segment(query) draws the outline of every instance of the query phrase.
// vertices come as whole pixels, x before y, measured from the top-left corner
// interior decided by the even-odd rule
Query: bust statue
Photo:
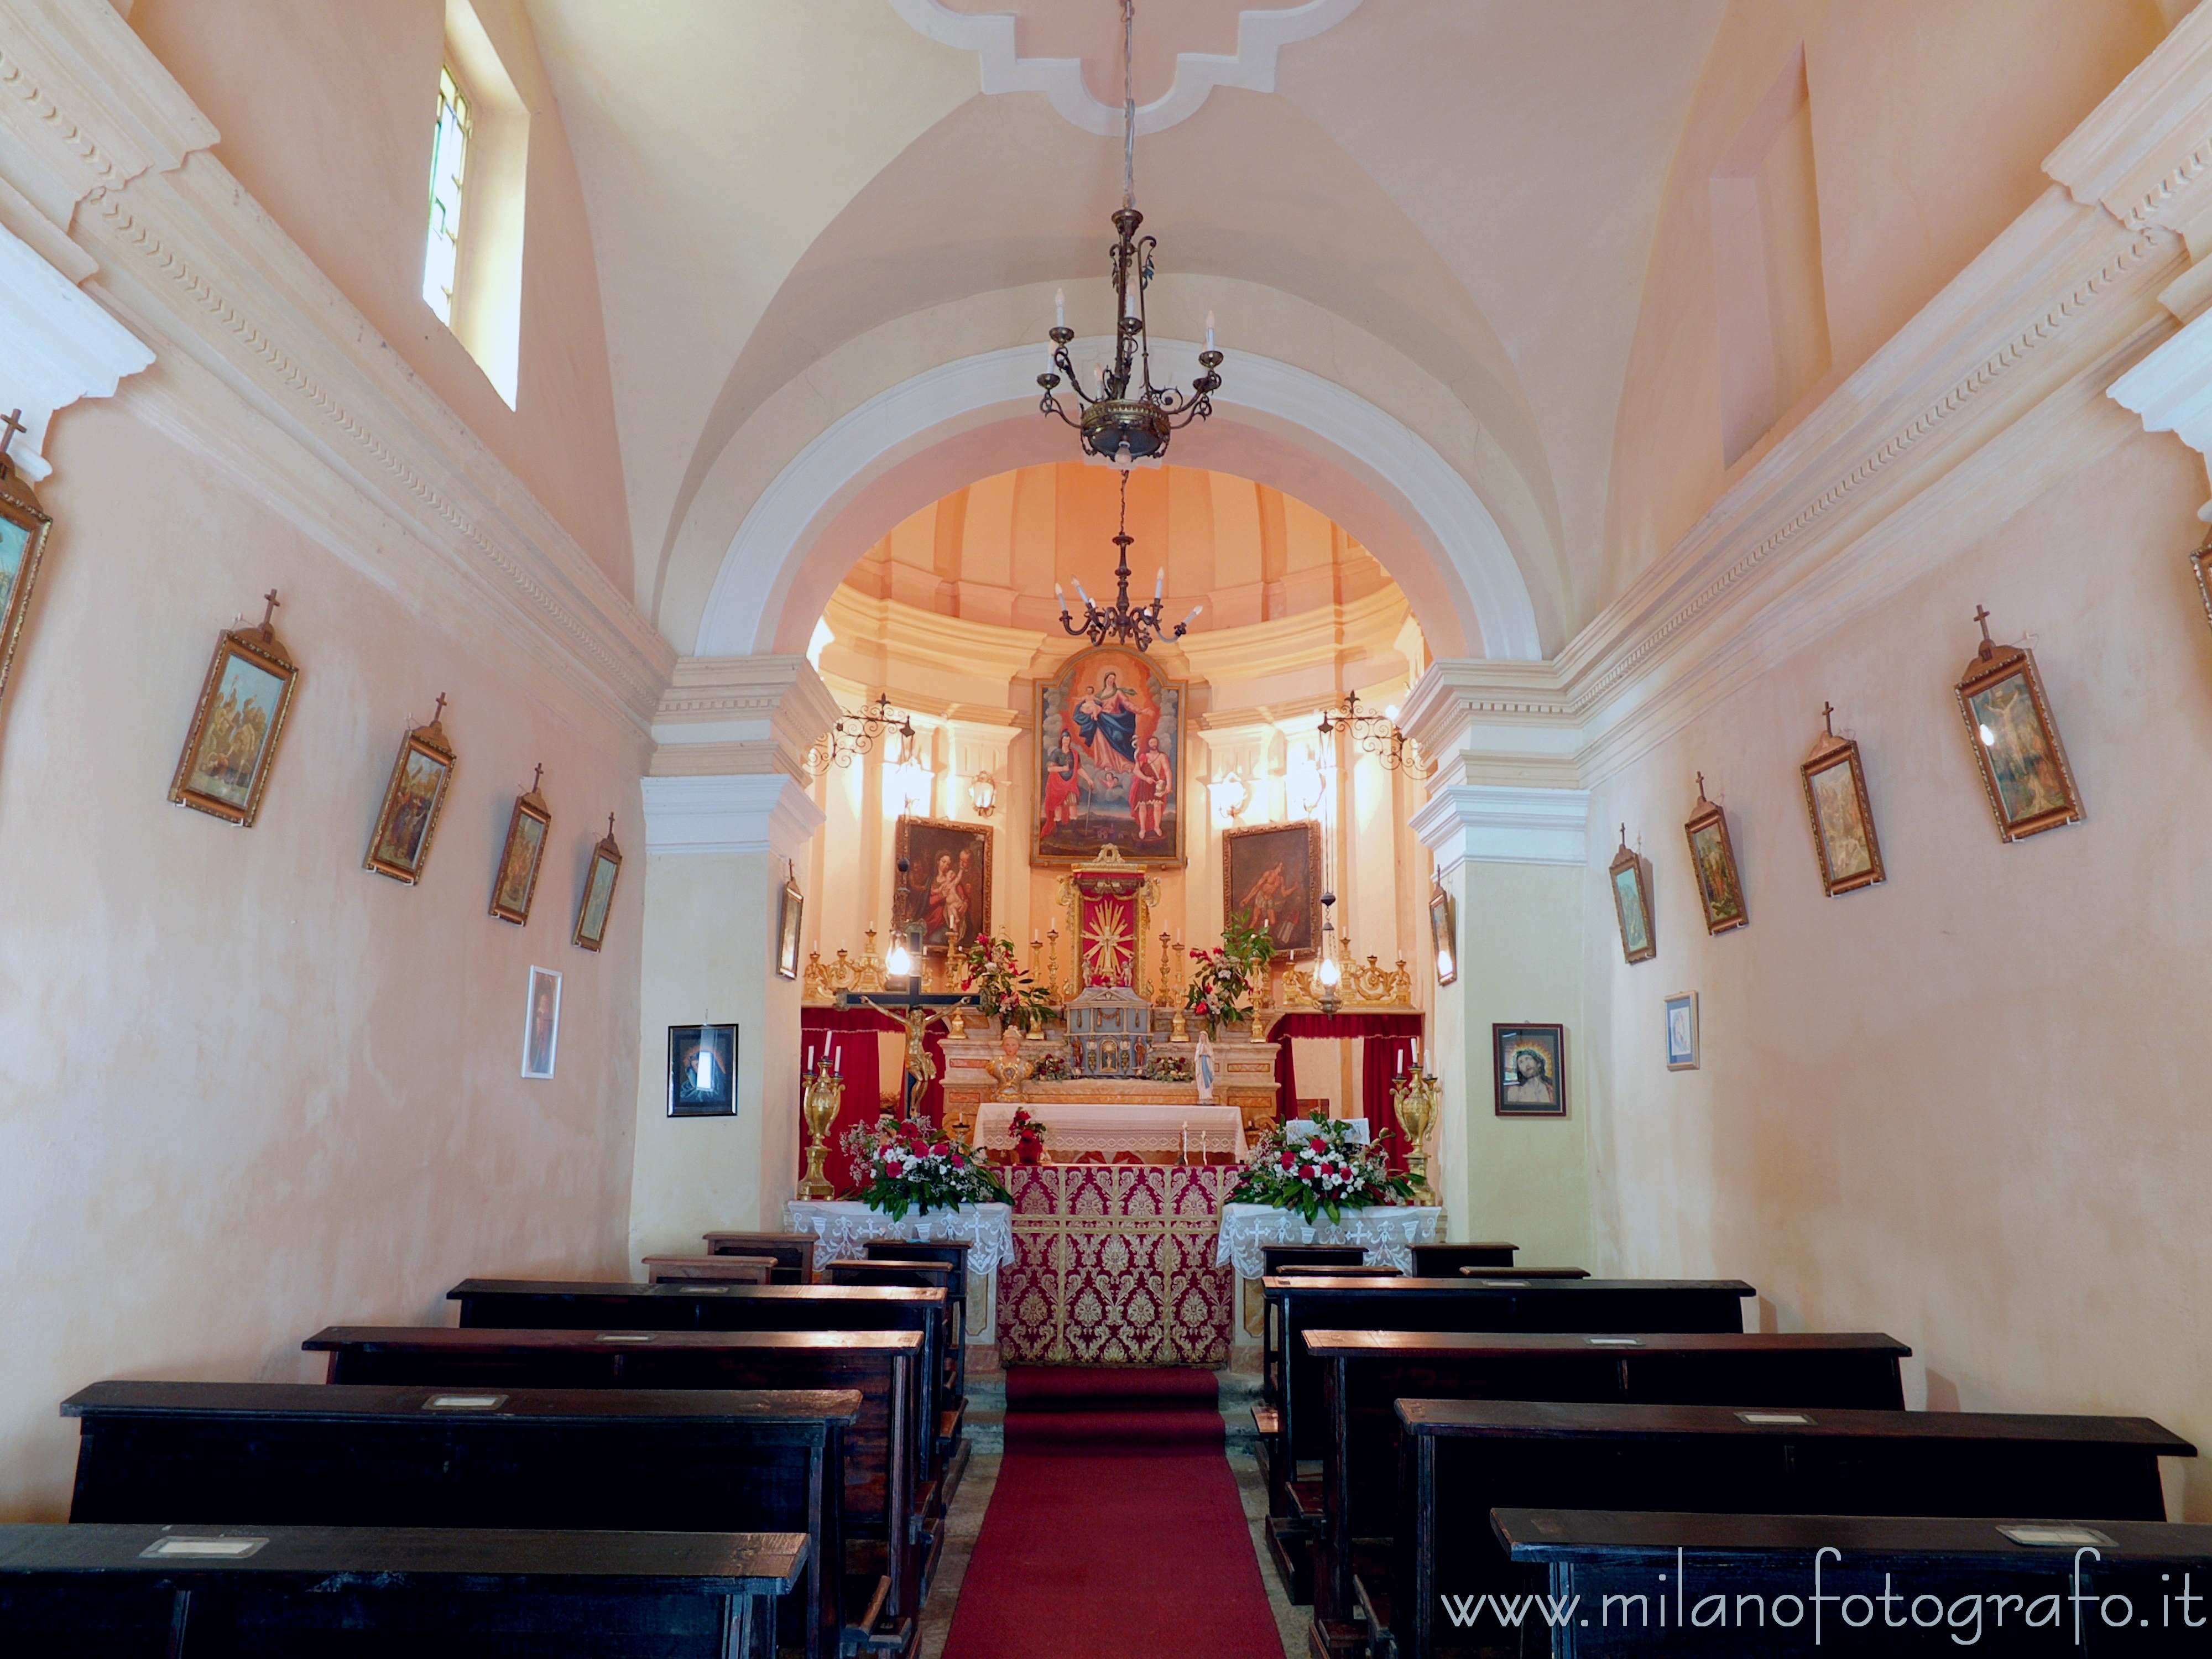
[[[986,1071],[999,1085],[995,1098],[1003,1102],[1019,1102],[1024,1099],[1023,1085],[1035,1072],[1035,1063],[1021,1056],[1021,1036],[1018,1028],[1009,1025],[1001,1032],[1001,1054],[988,1062]]]

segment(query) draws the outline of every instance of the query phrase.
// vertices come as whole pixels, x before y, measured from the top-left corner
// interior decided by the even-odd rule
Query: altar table
[[[1001,1357],[1009,1362],[1220,1365],[1231,1356],[1234,1276],[1226,1263],[1213,1261],[1222,1204],[1243,1172],[1229,1167],[1087,1164],[1019,1167],[1006,1171],[1012,1197],[1012,1258],[1001,1271],[997,1325]]]
[[[1201,1152],[1231,1154],[1242,1160],[1246,1150],[1242,1113],[1233,1106],[1121,1102],[1030,1103],[1030,1115],[1046,1125],[1045,1155],[1059,1162],[1073,1162],[1079,1153],[1097,1151],[1110,1159],[1117,1152],[1175,1154],[1186,1150],[1195,1158]],[[1015,1144],[1009,1127],[1017,1103],[986,1102],[976,1108],[975,1143],[980,1147],[1010,1148]]]

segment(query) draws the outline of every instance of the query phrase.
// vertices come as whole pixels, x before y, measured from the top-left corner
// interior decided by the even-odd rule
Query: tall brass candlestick
[[[1407,1138],[1407,1171],[1413,1183],[1414,1198],[1424,1206],[1439,1202],[1427,1180],[1427,1139],[1437,1124],[1439,1100],[1437,1079],[1425,1073],[1413,1073],[1401,1079],[1393,1085],[1392,1097],[1399,1124]]]
[[[796,1190],[800,1200],[828,1200],[835,1197],[834,1189],[825,1176],[824,1163],[829,1147],[828,1137],[841,1105],[844,1085],[825,1060],[805,1081],[802,1095],[802,1115],[810,1136],[806,1173]]]

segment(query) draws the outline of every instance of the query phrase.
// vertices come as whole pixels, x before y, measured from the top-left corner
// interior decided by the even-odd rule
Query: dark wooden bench
[[[1320,1279],[1272,1279],[1262,1280],[1266,1314],[1263,1339],[1264,1396],[1275,1411],[1273,1437],[1262,1433],[1261,1446],[1273,1515],[1291,1514],[1289,1491],[1299,1461],[1322,1457],[1325,1436],[1316,1416],[1320,1370],[1297,1340],[1308,1328],[1415,1331],[1641,1332],[1741,1332],[1742,1301],[1755,1292],[1743,1281],[1566,1280],[1504,1285],[1460,1277],[1455,1269],[1449,1278]]]
[[[817,1271],[817,1281],[830,1285],[936,1290],[946,1293],[945,1316],[939,1327],[936,1360],[940,1377],[933,1431],[936,1436],[936,1467],[942,1504],[949,1505],[964,1475],[970,1451],[964,1436],[965,1396],[965,1346],[962,1326],[964,1297],[956,1301],[951,1291],[957,1271],[943,1261],[901,1261],[860,1258],[830,1262]]]
[[[1367,1251],[1360,1245],[1283,1244],[1266,1244],[1262,1246],[1263,1277],[1275,1275],[1289,1266],[1316,1266],[1337,1267],[1355,1267],[1365,1265]]]
[[[1518,1246],[1505,1242],[1476,1242],[1473,1243],[1417,1244],[1412,1245],[1412,1276],[1421,1278],[1450,1277],[1466,1266],[1510,1268],[1514,1267]]]
[[[567,1659],[774,1659],[775,1601],[798,1582],[808,1555],[805,1534],[254,1526],[224,1529],[181,1524],[0,1524],[0,1650],[13,1659],[189,1659],[343,1654],[365,1659],[427,1659],[463,1654],[503,1659],[558,1652]]]
[[[702,1235],[708,1255],[766,1257],[775,1262],[770,1283],[803,1285],[812,1282],[815,1257],[820,1241],[812,1233],[760,1233],[715,1231]]]
[[[727,1255],[649,1255],[643,1258],[647,1283],[657,1284],[702,1280],[711,1282],[763,1284],[776,1282],[773,1276],[779,1264],[770,1258]]]
[[[1588,1270],[1577,1267],[1516,1267],[1508,1268],[1468,1266],[1457,1269],[1459,1277],[1504,1284],[1547,1280],[1571,1280],[1586,1279],[1591,1277]]]
[[[599,1389],[449,1392],[400,1385],[112,1382],[95,1383],[62,1403],[62,1415],[80,1419],[71,1521],[90,1522],[478,1527],[605,1530],[806,1533],[812,1544],[805,1580],[783,1606],[784,1638],[817,1659],[836,1659],[847,1623],[864,1637],[873,1591],[848,1614],[842,1572],[823,1570],[844,1561],[842,1520],[846,1438],[862,1407],[856,1392]]]
[[[911,1443],[918,1510],[933,1516],[941,1514],[949,1496],[935,1429],[947,1410],[957,1408],[945,1385],[940,1360],[949,1320],[947,1297],[941,1290],[892,1287],[681,1283],[644,1285],[605,1282],[469,1279],[448,1291],[463,1328],[634,1330],[915,1330],[924,1338],[923,1363],[911,1379],[913,1422],[929,1428]]]
[[[2154,1659],[2207,1650],[2207,1582],[2212,1579],[2212,1526],[2033,1512],[2024,1516],[1977,1519],[1810,1515],[1762,1516],[1506,1509],[1492,1512],[1493,1531],[1516,1562],[1545,1571],[1553,1606],[1518,1607],[1527,1651],[1591,1659],[1649,1654],[1820,1659],[1838,1654],[2075,1654]],[[1498,1620],[1494,1602],[1470,1609],[1465,1634]],[[1550,1629],[1543,1613],[1569,1607],[1562,1628]],[[1661,1591],[1668,1596],[1664,1629],[1655,1609]]]
[[[329,1353],[329,1381],[490,1390],[502,1388],[714,1389],[852,1389],[860,1395],[860,1413],[847,1435],[844,1504],[847,1579],[885,1577],[883,1618],[911,1639],[911,1626],[942,1542],[942,1528],[931,1526],[915,1505],[912,1374],[921,1361],[922,1337],[915,1331],[677,1332],[335,1327],[307,1340],[303,1349]]]
[[[1644,1334],[1345,1330],[1314,1330],[1300,1334],[1319,1377],[1313,1416],[1323,1442],[1320,1477],[1292,1484],[1288,1512],[1270,1521],[1269,1537],[1279,1569],[1297,1577],[1294,1594],[1311,1590],[1318,1617],[1340,1622],[1350,1619],[1352,1540],[1389,1532],[1400,1463],[1397,1401],[1415,1398],[1903,1409],[1900,1362],[1910,1347],[1881,1334],[1647,1333]]]
[[[1630,1510],[1656,1507],[1720,1512],[1922,1515],[2059,1513],[2155,1521],[2166,1517],[2159,1459],[2194,1456],[2194,1448],[2148,1419],[1855,1410],[1400,1399],[1395,1408],[1402,1435],[1394,1523],[1369,1507],[1376,1498],[1356,1468],[1350,1486],[1358,1602],[1381,1651],[1419,1659],[1446,1652],[1511,1653],[1510,1633],[1492,1627],[1488,1645],[1452,1629],[1443,1607],[1481,1595],[1540,1591],[1498,1546],[1489,1523],[1490,1510],[1529,1504]],[[1370,1546],[1367,1534],[1383,1530],[1394,1540],[1386,1553]]]

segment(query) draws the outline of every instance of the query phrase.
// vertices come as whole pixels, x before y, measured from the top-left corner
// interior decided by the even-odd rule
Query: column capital
[[[1414,684],[1401,708],[1399,726],[1437,763],[1437,785],[1478,784],[1559,789],[1577,789],[1582,781],[1577,761],[1586,737],[1556,663],[1439,659]]]
[[[1494,785],[1454,784],[1432,787],[1430,799],[1411,817],[1410,826],[1424,846],[1434,853],[1440,877],[1468,861],[1582,866],[1588,861],[1586,838],[1589,795],[1588,790]]]
[[[803,654],[765,654],[748,657],[679,659],[654,714],[653,733],[657,745],[650,769],[655,776],[777,775],[802,779],[807,775],[807,753],[844,711]]]
[[[696,855],[765,853],[795,861],[825,820],[825,811],[794,779],[778,772],[713,775],[649,776],[641,781],[648,855]]]

